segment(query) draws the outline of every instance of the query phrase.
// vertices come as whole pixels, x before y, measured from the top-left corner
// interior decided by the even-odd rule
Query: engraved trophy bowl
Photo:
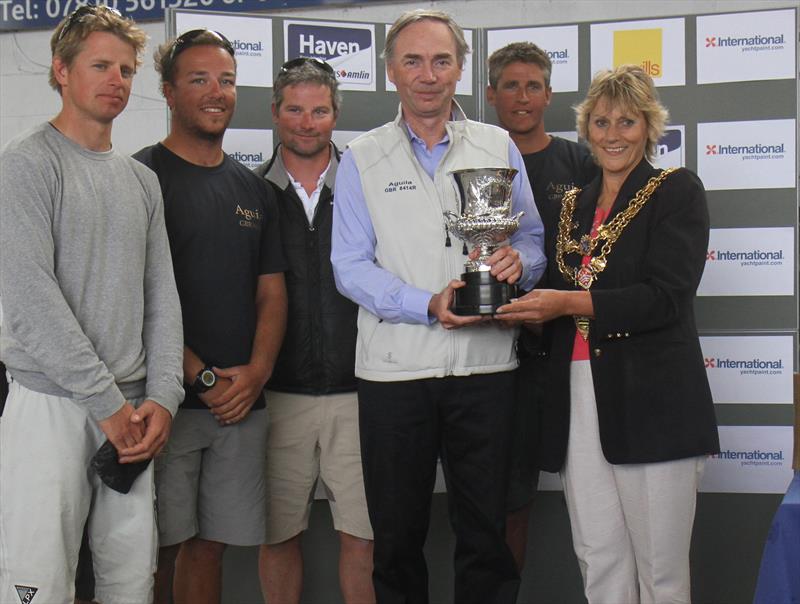
[[[455,300],[451,310],[457,315],[473,315],[494,314],[497,308],[517,295],[517,287],[498,280],[490,274],[490,266],[485,262],[519,227],[520,220],[524,212],[511,216],[512,200],[512,181],[518,170],[511,168],[477,168],[452,171],[461,199],[461,216],[451,212],[444,212],[448,231],[469,246],[480,250],[476,260],[467,259],[461,278],[467,285],[455,291]]]

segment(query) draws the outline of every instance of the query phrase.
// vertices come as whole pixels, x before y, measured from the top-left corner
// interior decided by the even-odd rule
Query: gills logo
[[[785,44],[784,34],[772,35],[767,35],[756,34],[749,36],[705,36],[705,48],[722,48],[741,47],[742,52],[760,51],[769,50],[780,50],[784,48]]]
[[[303,56],[312,56],[329,61],[336,58],[356,53],[371,48],[371,32],[366,29],[341,27],[333,27],[302,24],[290,24],[288,28],[288,58]]]
[[[629,30],[614,31],[614,67],[626,64],[634,64],[639,66],[654,79],[662,77],[662,52],[663,46],[662,41],[663,33],[661,28],[653,29]]]
[[[35,596],[38,591],[37,587],[18,585],[14,586],[21,603],[24,604],[28,604],[32,602]]]
[[[759,449],[749,450],[737,450],[725,449],[718,454],[710,455],[714,459],[718,459],[734,461],[740,461],[742,466],[779,466],[783,464],[784,458],[784,454],[783,450],[763,451]]]
[[[256,42],[237,39],[233,39],[231,43],[235,51],[237,57],[246,56],[261,57],[264,51],[263,44],[260,40]]]

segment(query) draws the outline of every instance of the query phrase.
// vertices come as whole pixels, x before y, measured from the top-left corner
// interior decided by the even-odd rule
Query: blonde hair
[[[446,25],[453,36],[456,47],[456,56],[459,67],[463,68],[466,57],[470,50],[462,29],[454,20],[451,15],[441,11],[425,9],[416,9],[404,13],[394,22],[387,33],[382,57],[388,62],[392,61],[397,36],[406,27],[414,23],[426,20],[438,21]]]
[[[135,61],[135,68],[141,67],[142,61],[142,54],[146,45],[147,36],[143,30],[138,27],[132,19],[122,17],[119,12],[102,5],[87,5],[77,9],[61,21],[52,34],[50,44],[52,57],[57,57],[70,68],[76,56],[81,52],[83,43],[90,34],[96,32],[107,32],[113,34],[133,47],[136,56]],[[51,64],[49,71],[49,85],[61,95],[61,87],[55,77],[54,71]]]
[[[651,77],[639,67],[634,65],[622,65],[612,70],[604,70],[597,73],[592,80],[585,100],[575,107],[577,132],[583,139],[588,140],[589,116],[601,99],[623,111],[642,114],[646,120],[648,141],[646,147],[646,155],[649,161],[654,159],[658,141],[664,133],[669,115],[668,111],[660,102],[657,90]]]

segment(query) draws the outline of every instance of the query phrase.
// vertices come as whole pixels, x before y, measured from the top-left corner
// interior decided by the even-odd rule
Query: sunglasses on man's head
[[[235,56],[235,51],[231,42],[220,32],[207,29],[194,29],[186,32],[176,38],[172,45],[170,52],[170,61],[174,61],[176,57],[188,47],[192,46],[194,41],[202,34],[209,34],[219,40],[222,44],[222,48],[228,52],[231,56]]]
[[[303,65],[309,64],[325,72],[330,75],[335,76],[333,68],[326,62],[315,57],[297,57],[299,58],[292,59],[286,62],[281,66],[280,71],[282,73],[286,73]]]
[[[76,24],[82,22],[87,15],[97,15],[99,11],[106,11],[119,17],[122,17],[121,13],[115,8],[104,5],[87,4],[78,8],[72,12],[58,35],[57,42],[61,41],[69,30],[71,28]]]

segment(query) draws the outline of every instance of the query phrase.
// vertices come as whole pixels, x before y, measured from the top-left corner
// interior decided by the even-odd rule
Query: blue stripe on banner
[[[291,9],[295,8],[336,4],[351,4],[364,3],[357,0],[99,0],[92,2],[85,0],[0,0],[0,31],[6,31],[54,28],[60,20],[80,6],[91,3],[108,5],[120,11],[124,16],[132,18],[137,21],[156,21],[164,19],[164,12],[166,8],[238,12]]]

